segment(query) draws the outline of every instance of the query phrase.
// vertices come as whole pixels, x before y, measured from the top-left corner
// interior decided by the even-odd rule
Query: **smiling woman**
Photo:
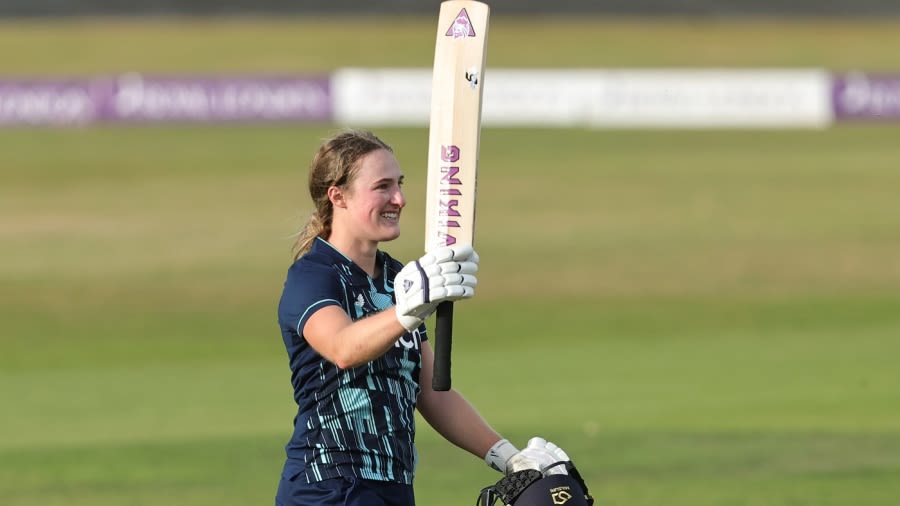
[[[533,445],[521,452],[495,432],[459,392],[432,390],[434,356],[427,341],[424,321],[441,302],[469,299],[475,291],[478,256],[470,246],[437,248],[405,266],[379,249],[379,243],[396,239],[400,235],[399,218],[406,201],[401,189],[403,174],[390,146],[370,132],[344,131],[327,140],[313,157],[309,181],[310,195],[316,208],[295,245],[295,260],[289,269],[278,311],[282,335],[289,359],[294,398],[298,408],[293,435],[286,448],[287,455],[276,498],[277,505],[411,506],[415,504],[412,484],[418,458],[415,442],[415,414],[417,410],[441,436],[499,470],[540,469],[561,459]]]

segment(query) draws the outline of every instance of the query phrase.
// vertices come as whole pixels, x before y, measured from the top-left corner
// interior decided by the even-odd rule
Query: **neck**
[[[356,264],[372,277],[377,277],[376,266],[376,256],[378,244],[377,242],[342,237],[338,234],[332,233],[328,240],[332,245]]]

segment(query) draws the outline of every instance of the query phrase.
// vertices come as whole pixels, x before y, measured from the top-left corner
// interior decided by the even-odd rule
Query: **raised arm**
[[[458,300],[472,297],[476,284],[477,256],[472,260],[474,253],[469,246],[462,248],[440,248],[405,266],[397,275],[394,281],[396,305],[391,309],[354,321],[338,306],[332,305],[322,307],[310,316],[302,330],[303,336],[317,352],[340,368],[348,368],[364,364],[384,354],[404,332],[416,329],[435,309],[440,302]]]

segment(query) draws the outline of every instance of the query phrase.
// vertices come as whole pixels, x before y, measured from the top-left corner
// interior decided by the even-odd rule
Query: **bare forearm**
[[[398,321],[392,309],[352,322],[337,306],[321,309],[313,318],[322,318],[314,323],[311,317],[310,323],[323,326],[312,336],[306,338],[322,356],[339,367],[345,369],[364,364],[381,356],[390,348],[405,331]],[[340,314],[334,313],[340,310]]]
[[[420,412],[429,424],[448,441],[480,458],[484,457],[493,444],[500,440],[501,436],[495,432],[477,411],[460,393],[452,389],[445,392],[439,392],[429,391],[427,399],[424,403],[420,403]]]

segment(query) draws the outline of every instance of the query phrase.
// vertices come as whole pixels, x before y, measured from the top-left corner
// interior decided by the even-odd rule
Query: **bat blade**
[[[476,188],[484,73],[489,15],[489,8],[485,3],[468,0],[450,0],[442,3],[438,22],[433,75],[428,149],[425,248],[426,252],[441,246],[472,244],[474,239]],[[450,390],[450,361],[452,338],[452,303],[446,302],[439,305],[436,318],[436,335],[433,389],[440,391]]]

